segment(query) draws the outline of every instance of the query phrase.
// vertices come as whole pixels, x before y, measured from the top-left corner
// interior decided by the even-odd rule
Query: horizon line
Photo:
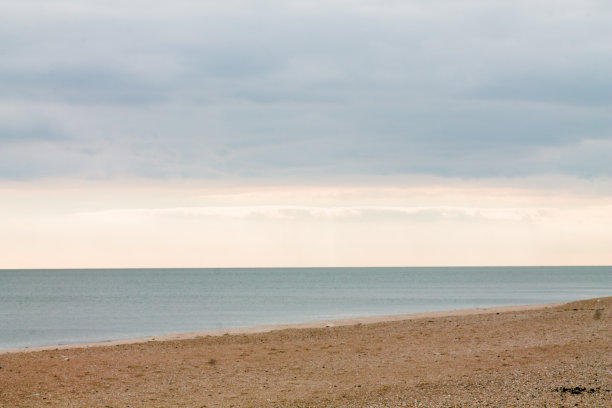
[[[356,269],[360,268],[367,269],[387,269],[410,268],[429,268],[433,269],[448,268],[543,268],[566,267],[612,267],[612,264],[550,264],[546,265],[461,265],[445,266],[441,265],[385,266],[266,266],[244,267],[233,267],[229,266],[215,267],[207,266],[209,267],[71,267],[63,268],[59,267],[43,268],[0,268],[0,271],[24,271],[47,270],[115,270],[153,270],[176,269],[188,270],[205,269],[280,269]]]

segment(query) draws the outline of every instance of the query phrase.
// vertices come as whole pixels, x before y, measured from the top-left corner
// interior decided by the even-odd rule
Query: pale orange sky
[[[121,187],[107,183],[58,183],[52,188],[40,183],[4,184],[0,191],[0,268],[181,267],[388,266],[519,265],[593,265],[612,264],[612,197],[604,194],[575,194],[580,188],[593,187],[577,181],[574,191],[518,187],[482,183],[439,180],[405,185],[289,186],[285,185],[212,187],[196,183],[125,183]]]

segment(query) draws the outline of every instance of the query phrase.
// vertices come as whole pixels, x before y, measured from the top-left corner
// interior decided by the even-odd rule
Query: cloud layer
[[[207,1],[149,2],[134,0],[126,2],[61,1],[52,4],[29,0],[3,5],[0,28],[0,179],[68,178],[122,178],[279,179],[303,180],[416,174],[468,178],[562,175],[590,178],[612,176],[607,157],[612,157],[612,42],[612,6],[602,1],[388,1],[211,2]]]
[[[268,205],[264,206],[220,206],[130,209],[117,209],[78,213],[77,216],[87,219],[102,219],[113,223],[120,219],[129,221],[164,218],[192,218],[197,219],[220,218],[262,221],[266,220],[305,221],[337,221],[382,222],[386,220],[393,223],[411,222],[458,221],[539,221],[556,215],[560,210],[552,208],[502,208],[446,207],[442,206],[422,207],[360,206],[341,207],[305,206],[281,206]]]

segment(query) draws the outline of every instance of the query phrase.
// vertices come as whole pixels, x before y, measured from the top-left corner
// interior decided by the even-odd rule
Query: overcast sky
[[[260,220],[282,215],[292,220],[344,219],[344,224],[333,223],[338,241],[344,242],[357,231],[346,226],[348,221],[388,223],[390,217],[403,232],[432,211],[456,219],[526,219],[524,208],[569,208],[598,227],[607,223],[612,194],[612,3],[604,0],[396,1],[52,1],[21,0],[0,2],[0,181],[5,241],[14,247],[67,231],[61,227],[23,226],[51,204],[55,225],[81,225],[77,235],[95,234],[83,221],[94,214],[118,219],[174,215],[178,212],[228,225],[218,220],[258,218],[260,224],[236,227],[236,234],[261,235],[273,227]],[[360,263],[411,264],[411,258],[401,258],[402,240],[387,238],[392,232],[381,230],[380,247],[399,246],[394,252],[368,258]],[[317,256],[303,255],[298,265],[348,265],[351,248],[367,248],[368,243],[347,245],[347,254],[331,257],[322,253],[330,248],[322,243]],[[589,243],[569,263],[612,263],[612,256],[593,250],[590,223],[582,233]],[[147,263],[144,256],[153,246],[142,246],[142,256],[110,265],[176,266],[178,255]],[[68,240],[49,253],[64,253],[53,265],[91,265],[69,257],[75,243]],[[516,262],[551,263],[559,246],[549,244],[544,257],[530,256]],[[311,242],[322,232],[316,228],[293,241],[291,253]],[[291,265],[291,257],[252,259],[252,265]],[[245,251],[248,244],[227,236],[227,251]],[[495,263],[495,258],[459,257],[453,263]],[[192,251],[211,251],[211,243],[190,239]],[[313,195],[309,188],[334,186],[336,194]],[[548,226],[539,242],[549,243],[559,232]],[[222,188],[237,187],[226,201],[217,199]],[[431,255],[449,249],[431,238]],[[447,264],[434,255],[415,264]],[[454,224],[445,224],[442,235],[464,230]],[[600,232],[596,242],[612,243],[611,233]],[[110,229],[108,237],[122,236],[129,227]],[[283,192],[288,186],[302,186],[288,200]],[[7,266],[33,265],[14,256]],[[488,199],[492,191],[505,191],[493,205]],[[207,266],[207,262],[192,257],[185,265]],[[446,192],[429,201],[422,199],[442,189]],[[554,191],[554,199],[543,199],[542,190]],[[484,232],[473,248],[488,240]],[[474,201],[465,203],[464,194],[473,194]],[[484,216],[484,207],[498,211]],[[269,254],[283,238],[270,244]],[[499,241],[500,252],[510,243]],[[358,198],[348,192],[359,187]],[[215,260],[214,266],[233,264]],[[23,237],[18,244],[10,235]],[[102,200],[92,204],[92,194]]]

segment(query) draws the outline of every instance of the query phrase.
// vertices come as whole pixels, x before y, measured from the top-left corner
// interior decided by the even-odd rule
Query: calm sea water
[[[601,267],[362,268],[195,269],[117,269],[95,270],[0,270],[0,349],[108,340],[178,332],[366,316],[506,305],[560,302],[612,295],[612,266]]]

